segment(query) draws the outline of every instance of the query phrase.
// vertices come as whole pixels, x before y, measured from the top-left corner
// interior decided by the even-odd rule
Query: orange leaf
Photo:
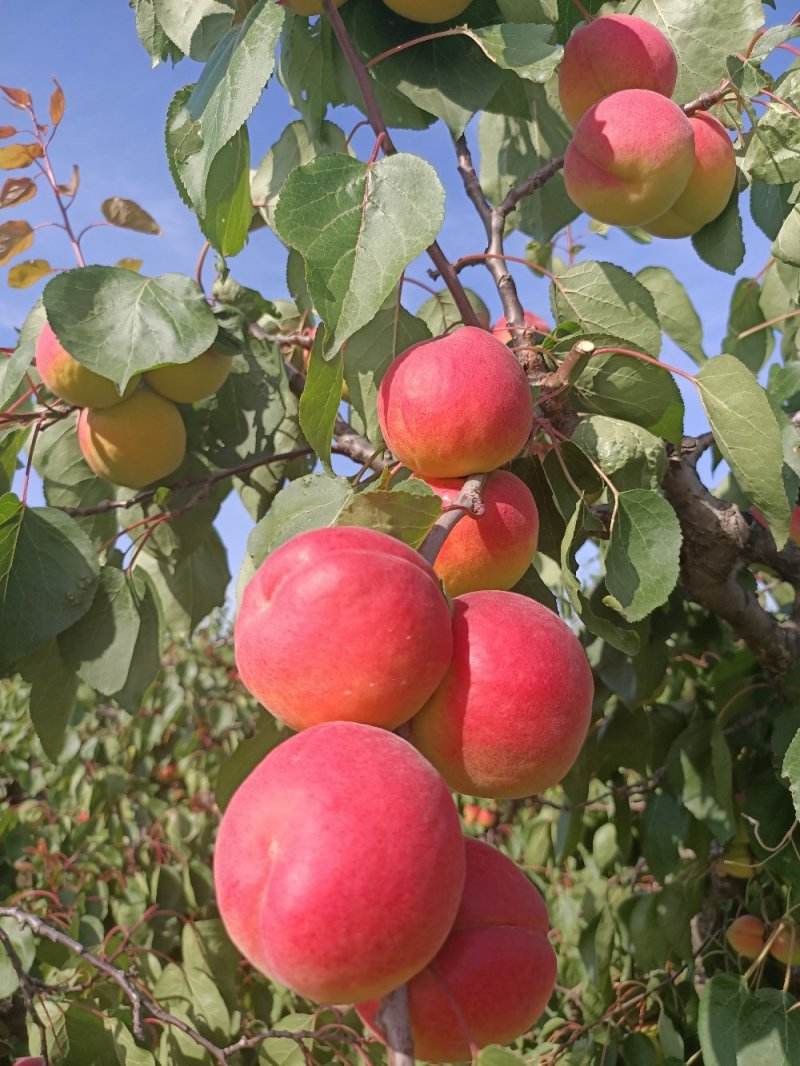
[[[59,192],[66,195],[74,197],[78,190],[80,182],[80,176],[79,167],[73,163],[73,171],[72,176],[69,182],[64,184],[59,184],[57,187]]]
[[[143,233],[155,235],[162,235],[162,230],[158,223],[142,208],[133,201],[118,197],[112,197],[102,202],[101,209],[104,217],[113,225]]]
[[[54,127],[58,125],[63,118],[65,107],[65,99],[63,91],[55,78],[52,79],[56,87],[51,96],[50,101],[49,110],[51,122]]]
[[[27,250],[33,244],[34,232],[29,223],[23,220],[15,220],[0,224],[0,265],[5,264],[13,257]]]
[[[18,132],[15,127],[9,126],[0,126],[0,139],[5,139],[14,135]]]
[[[26,288],[54,271],[51,265],[46,260],[30,260],[16,265],[9,270],[8,277],[8,287],[20,289]]]
[[[43,155],[42,147],[35,143],[10,145],[0,149],[0,169],[8,170],[27,167],[36,159]]]
[[[0,190],[0,209],[5,208],[30,200],[36,195],[37,189],[35,182],[25,176],[20,178],[8,178]]]
[[[7,97],[13,105],[21,109],[31,108],[32,104],[32,99],[29,93],[23,89],[9,87],[0,85],[0,89]]]

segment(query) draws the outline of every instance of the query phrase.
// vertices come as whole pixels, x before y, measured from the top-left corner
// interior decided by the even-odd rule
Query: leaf
[[[50,640],[82,617],[91,606],[99,574],[95,550],[88,538],[68,515],[50,508],[23,507],[15,496],[8,494],[0,498],[0,653],[2,663],[8,665],[36,646]]]
[[[161,664],[161,627],[156,597],[150,581],[142,572],[135,570],[132,576],[139,619],[138,632],[128,672],[123,685],[111,695],[118,704],[132,713],[136,713],[140,708],[145,693],[158,674]]]
[[[430,296],[416,312],[416,317],[426,324],[432,336],[437,337],[442,335],[454,327],[463,323],[460,311],[457,307],[451,293],[446,288]],[[480,296],[470,289],[463,289],[482,326],[487,329],[490,324],[490,315],[489,310]]]
[[[59,192],[70,197],[74,197],[78,190],[80,183],[80,173],[78,165],[73,165],[72,175],[70,179],[67,183],[59,184],[57,187]]]
[[[195,45],[199,42],[201,26],[206,20],[217,25],[217,38],[221,37],[230,26],[233,16],[232,7],[217,0],[154,0],[154,12],[164,32],[184,54],[196,59],[202,59],[195,52]]]
[[[527,1061],[522,1056],[513,1052],[509,1049],[495,1044],[491,1044],[482,1048],[478,1054],[476,1060],[477,1066],[521,1066]]]
[[[31,309],[20,331],[15,349],[11,357],[0,359],[0,408],[4,407],[14,395],[34,358],[36,341],[46,319],[42,302],[38,300]]]
[[[55,127],[61,122],[65,111],[65,99],[64,94],[57,80],[53,78],[55,88],[51,95],[49,105],[49,113],[52,126]]]
[[[134,258],[124,257],[113,264],[117,267],[127,269],[138,273],[143,264],[143,260]]]
[[[499,66],[515,72],[519,77],[535,82],[545,82],[553,75],[561,60],[562,50],[549,43],[552,30],[549,25],[502,24],[464,32],[479,45],[484,53]]]
[[[670,504],[656,492],[637,488],[620,493],[606,558],[606,584],[609,594],[604,600],[630,622],[640,621],[667,600],[678,581],[682,537],[678,519]]]
[[[794,806],[799,821],[800,819],[800,730],[795,735],[785,754],[781,771],[782,776],[788,780]]]
[[[308,475],[293,481],[278,493],[268,513],[252,530],[248,539],[247,550],[257,568],[272,551],[293,537],[303,532],[332,525],[344,505],[351,499],[353,494],[349,482],[343,478],[333,478],[321,473]]]
[[[7,279],[9,287],[13,288],[22,289],[29,287],[55,271],[47,260],[36,259],[23,262],[10,268]]]
[[[336,518],[336,525],[361,526],[374,529],[399,539],[416,549],[422,544],[442,510],[441,500],[430,487],[421,482],[409,479],[391,491],[377,489],[360,493],[342,507]]]
[[[17,134],[18,130],[12,126],[0,126],[0,139],[6,139]]]
[[[37,185],[29,178],[23,177],[21,178],[7,178],[0,190],[0,210],[31,199],[37,194]]]
[[[783,223],[771,249],[771,254],[778,259],[793,266],[800,266],[800,209],[796,205]]]
[[[186,104],[189,117],[199,125],[199,135],[202,147],[197,188],[189,190],[196,207],[203,214],[206,209],[206,182],[214,157],[244,124],[254,108],[274,69],[276,46],[285,14],[283,8],[269,0],[259,0],[240,26],[231,28],[216,46]]]
[[[287,731],[280,722],[270,715],[262,715],[256,734],[240,742],[233,753],[223,761],[218,771],[214,787],[215,799],[223,813],[233,795],[242,783],[250,774],[277,745],[286,739]]]
[[[622,268],[610,263],[585,261],[568,268],[557,275],[551,289],[551,300],[557,321],[577,320],[592,340],[615,339],[632,344],[656,358],[661,350],[661,327],[652,294],[642,283]]]
[[[689,726],[673,743],[666,760],[667,779],[676,796],[695,818],[707,825],[718,841],[724,843],[733,836],[736,826],[733,802],[733,784],[730,752],[720,726],[716,722],[700,720]]]
[[[32,246],[34,235],[34,231],[28,222],[20,220],[15,220],[0,224],[0,265],[7,263],[11,258],[22,253]]]
[[[684,287],[670,270],[663,267],[646,267],[635,276],[653,295],[662,329],[677,345],[700,366],[708,359],[703,349],[703,329],[701,320]]]
[[[113,380],[122,390],[134,375],[162,363],[186,363],[212,346],[217,334],[217,324],[201,290],[193,280],[181,274],[165,274],[155,278],[148,278],[118,267],[90,266],[69,271],[53,278],[45,288],[43,296],[49,322],[64,347],[85,366]]]
[[[618,490],[623,491],[633,489],[659,489],[668,464],[663,442],[654,435],[632,423],[599,415],[594,415],[583,418],[572,434],[572,441],[594,458],[606,475],[611,479]]]
[[[739,1011],[736,1031],[737,1049],[736,1066],[800,1066],[800,1019],[794,998],[786,993],[774,988],[760,988],[742,1000]]]
[[[32,99],[29,92],[23,89],[16,88],[0,85],[0,89],[6,96],[12,105],[20,109],[30,108],[32,105]]]
[[[444,217],[444,191],[433,168],[422,159],[402,152],[369,165],[344,156],[322,156],[292,172],[285,184],[274,216],[278,235],[305,258],[308,286],[316,307],[326,325],[325,357],[337,351],[352,334],[372,320],[398,281],[405,267],[434,241]]]
[[[668,371],[630,356],[614,354],[591,357],[575,384],[575,391],[582,406],[589,411],[634,423],[676,444],[680,442],[683,434],[683,403],[676,383]]]
[[[36,950],[34,936],[29,929],[21,927],[14,918],[8,918],[0,919],[0,927],[6,935],[23,969],[29,972],[33,966],[36,959]],[[10,998],[19,986],[19,979],[9,957],[0,943],[0,997],[6,999]]]
[[[778,185],[771,185],[754,179],[750,189],[750,212],[753,220],[771,240],[775,240],[786,218],[790,215],[794,208],[791,200],[795,187],[793,183]]]
[[[0,170],[8,170],[25,168],[44,155],[42,148],[38,143],[27,143],[25,144],[15,144],[0,148]]]
[[[188,638],[213,609],[223,604],[230,578],[225,547],[214,529],[210,529],[195,550],[184,556],[175,564],[171,565],[146,552],[142,552],[137,563],[149,576],[156,594],[163,626],[175,640]]]
[[[302,116],[312,138],[319,138],[329,102],[341,96],[335,71],[333,34],[327,19],[311,20],[301,17],[288,19],[284,22],[279,45],[278,78],[286,90],[290,103]]]
[[[156,221],[142,208],[133,201],[116,196],[106,199],[101,206],[102,214],[112,225],[142,233],[154,235],[161,235],[163,231]]]
[[[753,128],[742,165],[745,172],[750,180],[755,179],[774,185],[800,181],[800,150],[797,143],[797,116],[782,104],[775,102],[770,104]],[[789,71],[776,88],[776,94],[796,108],[800,98],[800,71],[795,69]]]
[[[704,226],[691,237],[693,247],[702,260],[718,270],[733,275],[743,261],[745,253],[741,218],[738,205],[738,190],[735,186],[726,208],[718,217]]]
[[[710,360],[697,374],[696,383],[717,444],[745,496],[761,511],[779,546],[784,544],[788,535],[789,507],[782,478],[783,450],[780,429],[763,389],[740,361],[729,355],[720,355]]]
[[[323,329],[318,329],[310,356],[306,381],[300,401],[299,411],[300,425],[304,435],[327,470],[333,474],[330,463],[332,435],[342,396],[343,372],[343,361],[341,352],[327,362],[321,357]]]
[[[18,665],[23,678],[30,683],[29,710],[34,728],[45,753],[51,761],[56,762],[61,754],[77,694],[79,679],[61,654],[56,640],[51,640],[36,647],[21,660]]]
[[[250,188],[250,142],[247,127],[243,126],[221,149],[211,164],[206,185],[207,207],[206,213],[198,219],[202,231],[213,247],[223,256],[236,256],[245,246],[253,217]]]
[[[752,327],[762,325],[764,320],[760,305],[761,288],[756,279],[741,279],[736,285],[732,294],[727,333],[722,345],[723,351],[738,358],[753,374],[757,374],[768,357],[774,345],[774,336],[769,328],[762,329],[741,338],[740,334],[748,332]]]

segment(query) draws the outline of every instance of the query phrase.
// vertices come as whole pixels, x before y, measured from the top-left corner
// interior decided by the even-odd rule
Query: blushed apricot
[[[542,334],[549,334],[551,327],[543,318],[530,311],[524,310],[524,319],[525,325],[532,328]],[[508,345],[512,338],[512,334],[508,327],[507,319],[504,314],[496,321],[492,327],[492,334],[504,344]]]
[[[61,344],[48,322],[45,322],[36,343],[36,369],[48,389],[60,398],[73,405],[84,407],[105,408],[118,404],[136,390],[140,381],[139,374],[132,378],[121,395],[113,381],[87,368],[70,354]]]
[[[731,946],[740,956],[750,959],[756,958],[764,948],[765,941],[764,936],[765,929],[764,924],[760,919],[752,915],[741,915],[732,922],[726,929],[726,938]]]

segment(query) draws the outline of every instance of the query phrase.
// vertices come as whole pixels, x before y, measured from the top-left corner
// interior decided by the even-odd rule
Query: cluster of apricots
[[[735,154],[726,128],[714,117],[702,112],[688,116],[670,98],[677,82],[677,60],[669,41],[659,29],[644,19],[621,14],[602,16],[577,29],[567,42],[559,72],[559,94],[564,114],[575,130],[565,155],[564,176],[567,192],[576,205],[598,220],[613,225],[642,227],[655,236],[673,238],[689,237],[718,216],[727,204],[736,180]]]
[[[745,914],[735,919],[726,929],[726,938],[733,949],[744,959],[756,959],[768,953],[777,961],[783,965],[800,966],[800,927],[786,920],[782,921],[773,934],[768,936],[766,926],[761,919],[753,915]]]
[[[121,395],[112,381],[83,365],[64,348],[49,323],[45,322],[36,343],[36,369],[47,388],[59,398],[82,409],[78,419],[78,440],[83,457],[96,475],[113,484],[133,488],[141,488],[172,473],[183,461],[186,450],[186,430],[176,403],[192,403],[210,397],[220,388],[230,373],[232,359],[212,348],[187,363],[160,366],[132,378]]]
[[[539,1018],[552,992],[556,971],[545,905],[532,883],[512,861],[486,843],[464,837],[450,790],[493,799],[528,796],[558,783],[574,762],[588,730],[593,697],[592,674],[580,643],[566,624],[543,606],[508,589],[530,563],[536,546],[537,513],[526,486],[500,468],[526,445],[532,422],[532,392],[513,354],[487,330],[468,327],[409,348],[392,364],[379,389],[379,415],[385,441],[397,459],[449,501],[468,475],[487,474],[483,517],[463,516],[445,543],[437,573],[420,554],[389,535],[365,528],[331,527],[301,533],[271,553],[245,589],[233,634],[240,678],[256,699],[298,733],[275,748],[237,790],[221,819],[213,870],[220,913],[232,940],[254,966],[312,1001],[355,1005],[365,1023],[381,1038],[379,999],[407,982],[416,1057],[431,1062],[463,1061],[480,1045],[512,1042]]]
[[[450,20],[462,14],[473,0],[382,0],[389,9],[409,20],[427,24],[434,24]],[[307,16],[320,15],[323,11],[322,0],[288,0],[288,7],[296,14]],[[336,8],[341,7],[347,0],[334,0]]]

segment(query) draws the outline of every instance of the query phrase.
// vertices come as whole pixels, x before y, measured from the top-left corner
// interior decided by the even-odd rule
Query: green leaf
[[[59,511],[49,508],[24,508],[15,496],[8,494],[0,498],[0,656],[3,664],[10,664],[33,648],[52,639],[83,616],[90,608],[97,584],[99,569],[94,548],[88,538],[71,518]]]
[[[775,240],[785,220],[793,211],[792,199],[796,186],[792,183],[780,185],[771,185],[754,179],[750,189],[750,210],[753,220],[771,240]]]
[[[29,929],[23,928],[12,918],[2,918],[0,922],[0,927],[6,935],[24,970],[29,971],[33,967],[36,957],[36,946],[33,934]],[[2,944],[0,944],[0,998],[9,999],[19,987],[19,980],[11,960],[6,953]]]
[[[19,289],[27,288],[55,271],[47,260],[37,259],[22,262],[9,269],[7,280],[9,287]]]
[[[290,103],[303,117],[312,137],[319,138],[330,100],[339,102],[341,95],[336,76],[333,35],[328,21],[323,18],[313,21],[303,17],[292,17],[285,20],[280,40],[277,76],[287,91]]]
[[[729,355],[721,355],[710,360],[699,372],[696,379],[701,399],[717,443],[743,493],[763,514],[779,546],[784,544],[788,536],[789,508],[782,477],[783,451],[780,429],[763,389],[739,360]]]
[[[416,310],[416,317],[424,322],[430,331],[431,336],[438,337],[456,326],[463,324],[461,313],[457,307],[451,294],[447,288],[433,294]],[[484,327],[488,329],[490,322],[490,315],[489,310],[481,297],[470,289],[464,290],[470,304],[475,311],[479,320]]]
[[[230,29],[216,46],[186,104],[189,118],[198,125],[197,131],[201,144],[193,153],[200,156],[196,186],[188,191],[201,214],[206,212],[206,184],[213,160],[226,143],[240,130],[253,110],[274,69],[276,48],[284,17],[284,9],[270,0],[258,0],[241,25]]]
[[[722,344],[723,351],[738,358],[753,374],[757,374],[770,354],[774,344],[774,338],[770,328],[762,329],[740,338],[740,334],[747,332],[753,327],[761,325],[764,320],[760,305],[760,284],[754,279],[742,279],[737,284],[732,295],[728,325],[728,332]]]
[[[16,346],[12,355],[8,358],[0,358],[0,408],[4,408],[14,395],[34,359],[36,342],[46,319],[44,307],[40,298],[34,305],[28,314],[20,331]]]
[[[444,217],[444,191],[432,166],[420,158],[402,153],[368,165],[344,156],[323,156],[293,171],[284,185],[274,218],[279,236],[302,254],[306,262],[308,287],[316,307],[327,326],[325,346],[326,357],[339,350],[346,340],[372,320],[396,285],[405,267],[434,241]]]
[[[678,519],[670,504],[656,492],[637,488],[620,493],[606,558],[606,584],[610,595],[604,600],[630,622],[640,621],[667,600],[678,580],[682,537]]]
[[[81,364],[114,381],[121,392],[136,374],[162,363],[186,363],[212,346],[217,334],[217,323],[200,288],[192,279],[180,274],[168,274],[149,279],[123,268],[91,266],[69,271],[55,277],[46,286],[43,296],[48,321],[63,345]]]
[[[783,223],[771,249],[771,254],[778,259],[793,266],[800,266],[800,207],[795,206]]]
[[[800,730],[795,735],[784,756],[781,773],[784,778],[788,778],[789,786],[798,820],[800,820]]]
[[[574,386],[582,407],[587,410],[634,423],[676,444],[680,442],[683,434],[683,404],[679,390],[672,376],[666,369],[626,355],[613,354],[591,357]]]
[[[198,222],[203,233],[210,243],[221,255],[230,257],[238,254],[245,246],[253,216],[250,188],[250,141],[247,127],[243,126],[220,150],[211,164],[206,185],[207,207],[203,216],[198,215]]]
[[[767,108],[753,128],[743,163],[743,168],[749,179],[756,179],[772,185],[778,185],[800,181],[800,148],[797,141],[797,116],[782,104],[774,102]],[[789,71],[776,88],[776,94],[796,108],[800,100],[800,71],[795,69]]]
[[[156,594],[164,628],[177,640],[187,638],[214,608],[223,605],[230,578],[225,547],[214,529],[210,529],[203,538],[199,546],[173,566],[146,552],[141,553],[137,563],[149,576]]]
[[[661,327],[654,299],[647,287],[622,268],[610,263],[586,261],[574,265],[557,274],[551,289],[551,300],[557,321],[572,320],[579,322],[586,334],[597,343],[616,340],[634,345],[653,357],[657,357],[661,348]]]
[[[620,491],[632,489],[658,489],[666,471],[667,463],[666,451],[661,440],[635,424],[599,415],[593,415],[583,418],[573,433],[572,440],[596,461]]]
[[[111,695],[118,704],[132,713],[138,712],[145,693],[158,674],[161,664],[161,625],[155,595],[150,580],[136,569],[133,574],[135,601],[139,616],[138,632],[128,672],[123,685]]]
[[[703,327],[699,316],[684,287],[671,271],[664,267],[646,267],[635,276],[652,294],[663,331],[688,355],[700,366],[708,359],[703,349]]]
[[[202,37],[201,28],[208,32],[207,21],[214,24],[218,38],[230,27],[233,16],[233,10],[231,6],[218,0],[153,0],[154,12],[163,31],[184,54],[201,61],[206,57],[197,54],[198,38]]]
[[[250,774],[277,745],[287,738],[288,730],[270,714],[263,712],[256,734],[238,744],[236,750],[221,763],[214,786],[215,799],[221,810],[225,810],[233,795],[242,783]]]
[[[486,55],[500,67],[513,71],[520,77],[533,82],[545,82],[553,75],[561,60],[562,50],[548,42],[553,30],[548,25],[524,24],[503,24],[466,31],[468,36],[476,41]]]
[[[527,1061],[522,1056],[513,1052],[507,1048],[497,1045],[490,1044],[482,1048],[478,1054],[476,1062],[478,1066],[521,1066]]]
[[[800,1018],[795,1008],[796,1002],[792,996],[773,988],[760,988],[742,1000],[738,1014],[736,1034],[737,1046],[736,1066],[800,1066]]]
[[[722,731],[716,722],[698,720],[681,734],[671,747],[667,759],[667,778],[678,799],[697,819],[707,825],[718,841],[725,842],[733,836],[736,824],[733,802],[733,785],[730,753]]]
[[[699,256],[708,264],[718,270],[733,275],[743,261],[745,253],[742,224],[738,203],[738,189],[734,187],[727,206],[718,217],[704,226],[691,237],[692,245]]]
[[[31,686],[28,698],[29,711],[34,728],[45,753],[51,761],[57,762],[64,747],[66,733],[75,703],[79,684],[78,676],[62,655],[57,640],[50,640],[38,646],[24,656],[18,664],[19,672]]]
[[[392,490],[377,489],[360,493],[342,507],[336,518],[336,525],[360,526],[374,529],[399,539],[417,549],[426,537],[442,510],[441,500],[430,487],[419,481],[408,479]]]
[[[332,436],[342,397],[343,371],[343,358],[340,352],[327,362],[322,358],[323,329],[318,329],[308,366],[308,372],[299,407],[300,425],[306,438],[327,470],[333,474],[330,464]]]

